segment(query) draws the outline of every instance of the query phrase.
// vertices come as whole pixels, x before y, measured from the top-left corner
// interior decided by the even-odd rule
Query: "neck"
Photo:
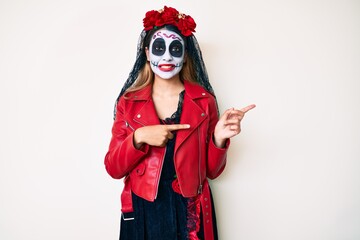
[[[178,95],[184,88],[183,84],[180,79],[178,75],[170,79],[163,79],[156,76],[155,77],[153,85],[153,95],[164,96],[174,95]]]

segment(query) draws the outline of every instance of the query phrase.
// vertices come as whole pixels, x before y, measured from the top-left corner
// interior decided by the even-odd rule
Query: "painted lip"
[[[173,64],[162,64],[158,65],[159,70],[164,71],[162,72],[166,72],[173,71],[175,69],[175,65]]]

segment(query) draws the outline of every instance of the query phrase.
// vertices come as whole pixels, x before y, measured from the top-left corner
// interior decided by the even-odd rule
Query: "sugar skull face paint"
[[[150,42],[149,49],[149,59],[151,68],[154,73],[160,77],[164,79],[169,79],[173,77],[178,74],[181,70],[183,66],[184,58],[184,41],[181,36],[174,32],[169,30],[161,29],[155,32]]]

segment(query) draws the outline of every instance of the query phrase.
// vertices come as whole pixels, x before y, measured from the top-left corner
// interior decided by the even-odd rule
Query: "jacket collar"
[[[177,132],[176,149],[180,146],[185,139],[194,131],[195,131],[202,122],[209,117],[205,110],[201,108],[195,100],[202,98],[208,98],[210,94],[203,89],[203,88],[196,84],[184,81],[185,92],[180,123],[183,124],[190,124],[190,128],[182,130]],[[143,103],[139,110],[132,117],[134,121],[144,126],[160,124],[152,98],[151,94],[152,90],[152,84],[140,90],[135,92],[131,92],[126,95],[126,99],[130,101],[139,102],[143,102]]]

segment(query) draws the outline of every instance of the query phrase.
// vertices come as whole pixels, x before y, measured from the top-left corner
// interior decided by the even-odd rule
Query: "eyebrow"
[[[157,38],[155,37],[159,37],[163,38],[164,35],[166,38],[170,38],[179,40],[181,43],[182,41],[183,40],[174,34],[167,35],[166,33],[158,32],[155,34],[154,33],[153,39]]]

